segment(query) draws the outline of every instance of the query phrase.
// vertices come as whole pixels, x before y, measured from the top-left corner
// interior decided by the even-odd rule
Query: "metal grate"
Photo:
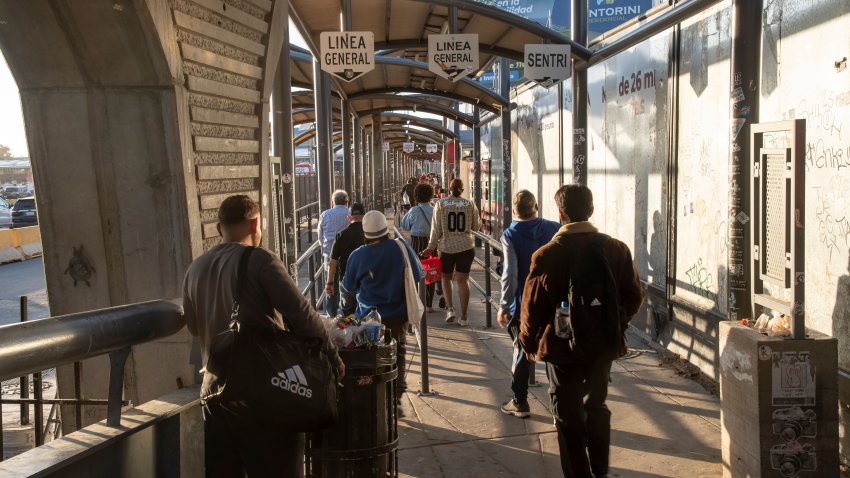
[[[764,154],[765,173],[764,190],[764,235],[763,239],[764,251],[764,274],[769,278],[784,284],[786,273],[786,239],[787,223],[790,219],[787,214],[787,194],[786,171],[787,159],[785,154]]]

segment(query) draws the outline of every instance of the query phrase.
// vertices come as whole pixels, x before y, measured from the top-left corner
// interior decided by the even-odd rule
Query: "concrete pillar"
[[[352,151],[352,129],[353,125],[352,116],[350,110],[350,106],[348,101],[342,100],[342,136],[343,168],[343,189],[352,194],[353,181],[352,180],[353,176]]]
[[[384,199],[383,195],[384,187],[384,169],[385,156],[383,149],[383,141],[381,117],[380,112],[372,116],[372,159],[371,163],[372,167],[371,176],[373,203],[372,207],[377,210],[383,211]]]
[[[319,209],[323,211],[330,208],[331,201],[333,170],[332,127],[332,117],[329,113],[330,93],[330,82],[327,74],[322,71],[319,63],[314,61],[314,69],[313,73],[314,87],[315,128],[316,132],[315,140],[316,144],[316,168],[318,183],[318,193]]]
[[[298,254],[296,246],[295,234],[296,208],[295,174],[294,167],[295,162],[293,136],[291,89],[291,65],[289,48],[282,48],[276,78],[274,94],[274,135],[275,155],[280,158],[281,170],[281,210],[280,214],[281,222],[278,229],[282,239],[283,249],[281,257],[290,269],[290,274],[294,281],[297,276],[297,272],[293,266]],[[289,31],[287,27],[283,33],[283,45],[289,45]],[[288,2],[282,2],[283,8],[288,10]]]
[[[8,0],[0,4],[0,48],[19,86],[36,191],[50,311],[52,316],[149,300],[180,297],[184,271],[193,258],[220,241],[215,230],[215,213],[222,199],[234,193],[247,193],[260,202],[267,227],[269,210],[268,112],[271,87],[286,24],[279,1],[258,2],[251,7],[254,16],[229,5],[227,12],[210,13],[179,0],[149,0],[142,2],[61,2]],[[190,339],[185,331],[166,340],[134,347],[125,372],[125,398],[138,405],[195,380],[189,363]],[[83,362],[83,387],[86,398],[105,398],[108,372],[106,357]],[[59,396],[72,397],[73,377],[64,366],[58,373]],[[245,21],[267,34],[226,32],[225,27]],[[104,418],[105,407],[85,407],[83,425]],[[70,263],[85,263],[92,276],[85,278],[67,271]],[[74,424],[73,413],[64,422]]]

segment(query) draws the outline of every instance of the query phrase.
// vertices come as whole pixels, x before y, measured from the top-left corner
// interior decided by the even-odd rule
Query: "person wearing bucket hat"
[[[362,222],[366,210],[362,203],[356,202],[350,206],[348,219],[351,223],[336,235],[331,251],[328,272],[329,278],[344,278],[348,259],[353,251],[365,243],[365,238],[363,233]],[[328,296],[340,295],[339,305],[342,315],[349,315],[354,313],[357,305],[355,296],[342,287],[336,290],[341,281],[335,282],[329,280],[325,289]]]
[[[397,357],[398,373],[396,380],[397,400],[406,389],[404,381],[406,364],[405,357],[406,348],[405,341],[408,321],[405,294],[405,261],[400,248],[390,236],[386,217],[382,212],[372,210],[364,215],[362,226],[366,244],[353,251],[349,257],[342,285],[344,289],[356,294],[358,304],[356,314],[359,318],[365,316],[373,306],[377,308],[384,324],[390,329],[392,337],[396,340],[398,349]],[[423,279],[424,272],[416,255],[409,245],[401,241],[405,248],[414,278],[417,282]]]

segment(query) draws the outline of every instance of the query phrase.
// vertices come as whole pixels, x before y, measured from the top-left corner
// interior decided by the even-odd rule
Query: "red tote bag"
[[[440,257],[430,257],[430,258],[420,260],[425,271],[425,283],[429,285],[439,282],[442,277],[442,269]]]

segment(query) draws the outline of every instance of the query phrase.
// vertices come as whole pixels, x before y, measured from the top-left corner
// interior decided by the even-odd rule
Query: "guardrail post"
[[[491,285],[491,257],[490,245],[488,241],[484,241],[484,247],[485,255],[484,260],[485,264],[485,274],[486,316],[485,324],[487,328],[492,328],[492,311],[491,298],[492,294]]]
[[[111,427],[116,427],[120,426],[121,412],[123,397],[123,385],[124,367],[130,352],[130,346],[109,354],[110,364],[110,371],[108,395],[107,416],[107,425]]]
[[[309,289],[310,295],[310,302],[315,306],[316,300],[315,283],[314,285],[316,272],[315,265],[315,254],[310,254],[308,261],[308,265],[309,281],[310,285]]]
[[[421,395],[430,395],[429,370],[428,339],[427,309],[424,309],[423,313],[420,318],[419,329],[421,365]],[[427,304],[427,287],[423,279],[419,284],[419,296],[423,304]]]
[[[29,399],[29,378],[28,374],[20,377],[20,399]],[[20,296],[20,321],[25,323],[28,319],[28,302],[27,296]],[[26,425],[30,423],[29,405],[25,403],[20,404],[20,425]]]
[[[44,442],[43,406],[42,375],[41,371],[33,374],[33,391],[35,402],[34,411],[35,427],[35,446],[41,446]]]

